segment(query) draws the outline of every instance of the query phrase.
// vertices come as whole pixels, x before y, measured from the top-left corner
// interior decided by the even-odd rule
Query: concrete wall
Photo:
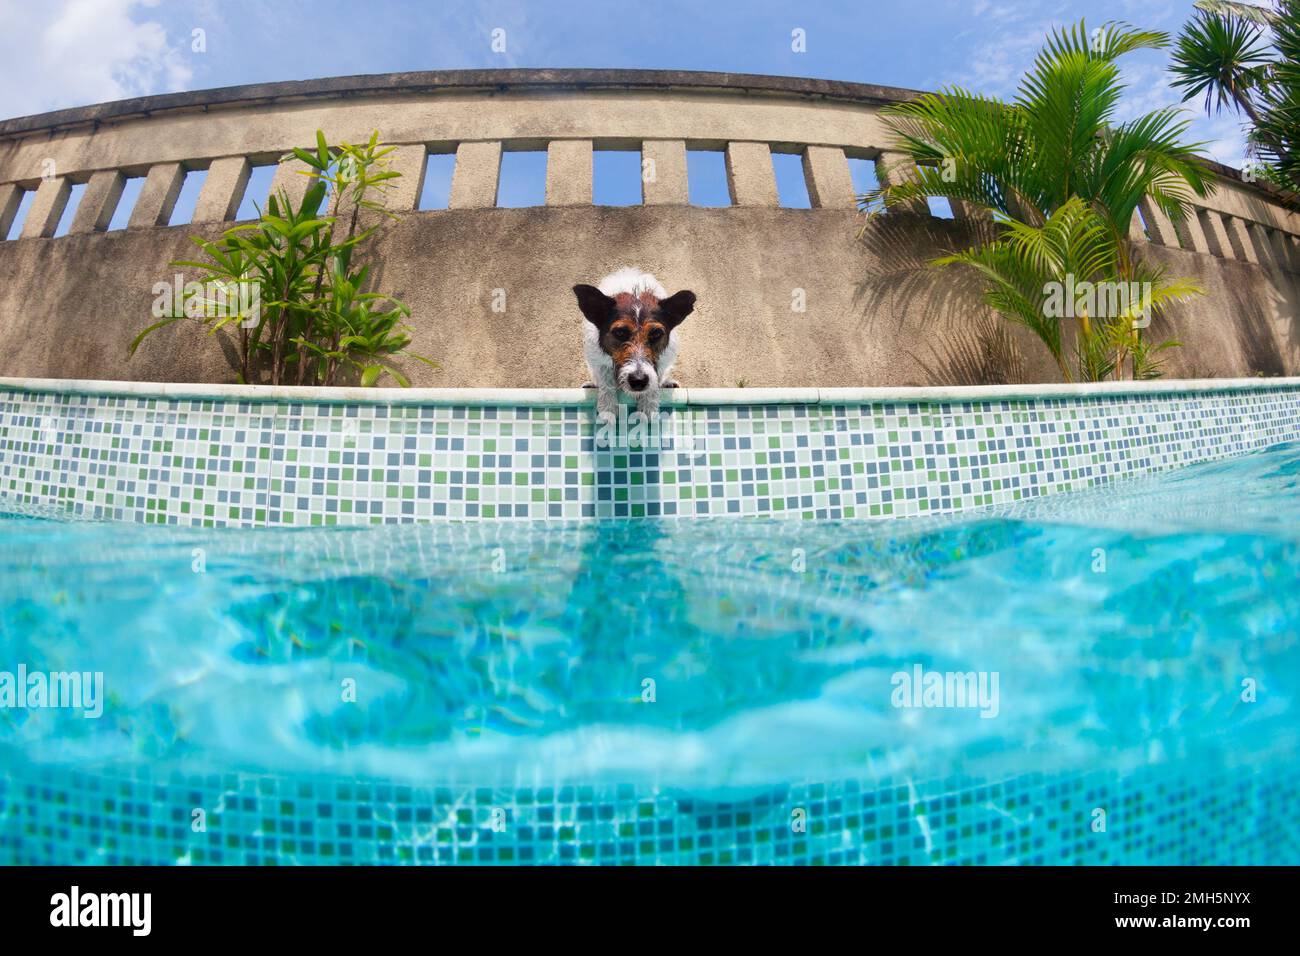
[[[847,158],[893,163],[878,108],[912,92],[815,81],[719,75],[591,71],[507,71],[352,78],[150,98],[0,123],[0,235],[5,235],[24,189],[36,189],[20,239],[0,243],[0,376],[228,382],[235,376],[229,343],[190,323],[159,332],[131,359],[125,350],[133,335],[149,323],[154,283],[173,278],[170,260],[192,256],[191,234],[219,235],[240,203],[250,163],[273,161],[291,146],[309,144],[320,127],[331,140],[365,138],[373,128],[401,148],[394,159],[405,175],[390,204],[404,219],[384,230],[369,250],[377,289],[403,298],[413,309],[414,350],[441,362],[442,370],[406,365],[415,383],[432,386],[567,386],[582,382],[581,327],[570,289],[627,263],[654,272],[671,290],[692,288],[700,301],[683,328],[679,378],[688,386],[908,385],[1054,381],[1058,374],[1033,336],[986,313],[968,277],[927,268],[928,257],[969,240],[971,223],[898,213],[874,221],[861,237]],[[1151,241],[1134,231],[1144,253],[1201,282],[1208,295],[1171,313],[1167,328],[1184,346],[1168,354],[1167,374],[1178,377],[1300,373],[1299,216],[1281,206],[1270,192],[1233,180],[1224,168],[1224,184],[1191,222],[1178,229],[1149,207],[1143,216]],[[591,206],[591,149],[639,149],[656,163],[642,206],[616,208]],[[549,149],[545,206],[494,209],[501,150]],[[708,210],[687,205],[686,148],[724,149],[734,206]],[[427,151],[457,153],[449,210],[415,211]],[[774,151],[800,153],[813,209],[778,209],[770,155]],[[209,170],[192,225],[165,227],[185,169]],[[147,176],[126,230],[105,232],[126,175]],[[73,183],[87,184],[68,235],[51,239]],[[308,182],[285,163],[276,183],[301,190]]]

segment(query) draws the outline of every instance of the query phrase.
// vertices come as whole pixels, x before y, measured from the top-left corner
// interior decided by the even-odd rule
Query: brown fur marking
[[[616,368],[622,366],[634,358],[640,351],[650,363],[657,367],[661,352],[669,344],[669,330],[659,318],[658,299],[650,291],[645,291],[637,298],[628,293],[620,293],[615,296],[615,317],[600,339],[602,349],[612,357]]]

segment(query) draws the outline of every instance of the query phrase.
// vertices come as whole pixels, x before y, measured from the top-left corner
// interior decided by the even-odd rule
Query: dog
[[[603,278],[598,287],[582,284],[572,287],[586,322],[584,329],[584,356],[592,378],[584,387],[597,388],[597,416],[617,417],[618,391],[631,395],[642,415],[650,417],[658,411],[661,388],[678,388],[678,383],[669,377],[678,349],[676,329],[694,309],[696,295],[685,289],[670,296],[654,276],[626,266]]]

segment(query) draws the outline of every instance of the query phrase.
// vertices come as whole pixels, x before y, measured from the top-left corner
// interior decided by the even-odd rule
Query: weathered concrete
[[[1261,261],[1254,236],[1251,231],[1248,222],[1236,216],[1224,216],[1225,227],[1236,259],[1259,265]]]
[[[803,153],[803,166],[810,202],[815,208],[856,208],[856,196],[846,160],[842,149],[822,146],[808,146]]]
[[[251,165],[245,156],[216,159],[210,165],[197,201],[192,221],[196,223],[223,222],[235,217],[251,173]]]
[[[645,140],[642,147],[643,185],[643,200],[646,205],[686,205],[689,200],[687,176],[686,145],[684,140]]]
[[[766,143],[740,142],[728,143],[726,154],[726,169],[729,189],[733,203],[738,206],[758,206],[777,207],[778,197],[770,150]]]
[[[548,147],[546,182],[546,204],[557,206],[586,206],[592,203],[593,175],[592,171],[593,145],[591,140],[557,140],[550,143]]]
[[[810,78],[700,71],[621,69],[517,69],[425,71],[362,75],[264,83],[140,97],[0,121],[0,136],[82,127],[166,113],[268,105],[284,102],[380,96],[389,99],[438,93],[494,94],[504,90],[537,91],[551,94],[601,90],[659,92],[680,90],[738,92],[813,99],[844,100],[863,105],[879,106],[915,97],[919,91],[871,84]]]
[[[412,361],[404,365],[415,383],[430,386],[564,387],[582,383],[581,318],[572,301],[571,285],[595,280],[616,267],[632,262],[656,274],[670,289],[691,288],[700,296],[697,310],[683,326],[679,377],[686,386],[895,386],[1058,381],[1043,347],[1024,330],[986,315],[967,277],[925,266],[937,248],[969,240],[960,224],[900,215],[881,219],[858,241],[861,216],[849,210],[661,207],[541,207],[413,213],[382,231],[369,251],[379,289],[401,296],[412,308],[413,350],[441,362],[439,372]],[[10,345],[0,357],[0,375],[159,381],[234,382],[232,349],[196,324],[178,324],[150,338],[134,358],[127,359],[127,343],[149,322],[153,283],[172,278],[168,261],[192,255],[191,232],[216,237],[222,226],[212,224],[0,244],[0,333]],[[1201,377],[1293,374],[1300,369],[1300,294],[1295,273],[1153,245],[1147,252],[1175,275],[1195,275],[1208,295],[1176,310],[1166,331],[1184,344],[1167,354],[1169,375]],[[506,312],[492,312],[493,292],[506,293]],[[800,288],[807,312],[792,311]]]
[[[1210,254],[1223,259],[1230,259],[1235,258],[1229,238],[1221,215],[1214,211],[1206,209],[1198,209],[1197,217],[1203,225]]]
[[[71,184],[67,176],[58,176],[41,181],[22,229],[21,238],[28,239],[52,236],[56,228],[70,196]]]
[[[500,141],[490,142],[462,142],[457,149],[449,202],[450,209],[488,208],[495,205],[499,179],[500,159],[502,150]]]
[[[1205,254],[1211,254],[1211,249],[1199,218],[1193,210],[1180,220],[1171,223],[1177,234],[1178,243],[1182,248],[1192,251]]]
[[[125,186],[125,177],[118,170],[102,170],[92,175],[83,193],[69,229],[72,234],[101,232],[107,229]]]
[[[181,163],[171,162],[152,166],[149,170],[127,224],[129,229],[151,229],[167,225],[185,178],[185,169]]]
[[[4,240],[8,235],[24,195],[26,191],[17,183],[8,183],[0,186],[0,241]]]

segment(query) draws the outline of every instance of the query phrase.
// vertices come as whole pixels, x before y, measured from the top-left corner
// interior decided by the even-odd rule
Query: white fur
[[[654,276],[633,267],[622,267],[599,281],[598,288],[602,294],[613,297],[621,293],[631,293],[634,297],[647,290],[661,300],[667,298],[669,294]]]
[[[597,391],[597,410],[599,415],[617,416],[617,393],[620,389],[634,396],[639,411],[648,416],[657,413],[661,388],[672,380],[667,377],[677,355],[677,338],[675,329],[670,332],[668,344],[661,353],[656,365],[640,359],[615,370],[612,358],[601,349],[599,329],[584,318],[584,356]],[[633,267],[623,267],[602,279],[597,287],[602,294],[613,297],[621,293],[631,293],[635,299],[643,291],[649,291],[661,301],[670,295],[654,276]],[[650,382],[641,392],[631,392],[627,385],[628,376],[636,373],[645,374]]]

